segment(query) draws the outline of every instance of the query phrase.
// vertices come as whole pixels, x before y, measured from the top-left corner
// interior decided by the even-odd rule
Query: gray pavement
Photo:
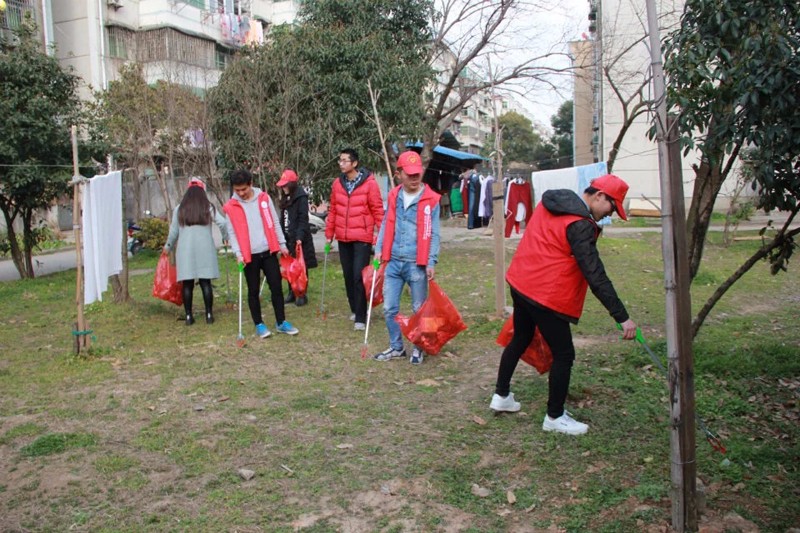
[[[76,255],[74,246],[57,251],[34,255],[34,269],[36,277],[75,268],[76,262]],[[443,243],[475,239],[491,240],[490,228],[467,229],[463,218],[442,220],[441,229],[441,238]],[[786,219],[786,214],[781,213],[771,216],[760,214],[753,216],[750,220],[740,224],[738,231],[759,230],[765,226],[769,220],[773,220],[774,225],[781,225]],[[633,227],[620,223],[615,223],[605,229],[604,233],[609,236],[618,235],[635,234],[662,231],[660,226]],[[0,261],[0,281],[10,281],[20,279],[17,271],[10,259]],[[314,236],[315,248],[319,254],[323,252],[325,240],[323,232],[317,232]],[[509,240],[518,240],[522,235],[513,232]],[[723,226],[711,226],[710,231],[723,231]],[[796,221],[791,227],[800,227],[800,221]],[[333,252],[337,252],[336,241],[331,248]]]

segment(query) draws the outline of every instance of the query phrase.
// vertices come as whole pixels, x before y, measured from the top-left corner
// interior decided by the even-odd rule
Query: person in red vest
[[[278,253],[289,255],[277,210],[270,196],[258,188],[252,186],[253,176],[246,170],[235,170],[230,178],[234,194],[224,207],[227,218],[230,243],[239,263],[244,264],[244,272],[248,293],[248,305],[257,335],[263,339],[272,335],[269,329],[263,322],[260,300],[260,274],[264,273],[271,295],[271,301],[276,320],[276,331],[294,336],[300,332],[286,320]]]
[[[513,301],[513,338],[503,352],[499,367],[495,391],[490,404],[491,409],[500,412],[517,412],[521,406],[510,391],[510,382],[519,359],[530,344],[537,326],[552,352],[553,361],[549,376],[549,393],[546,414],[543,421],[543,430],[578,435],[588,432],[588,425],[575,420],[565,409],[565,405],[575,353],[570,326],[577,323],[582,313],[586,292],[589,287],[617,323],[621,324],[624,338],[629,340],[635,338],[637,326],[630,318],[605,271],[596,246],[601,229],[596,222],[616,211],[623,220],[628,220],[623,205],[629,186],[617,176],[609,174],[596,178],[580,196],[571,190],[551,190],[544,193],[521,240],[506,275]]]
[[[439,220],[439,195],[422,183],[423,167],[419,154],[408,150],[399,156],[397,166],[401,184],[389,191],[386,212],[376,245],[376,260],[386,262],[383,290],[385,320],[391,345],[385,350],[373,356],[374,360],[383,361],[406,357],[400,327],[395,318],[398,314],[401,294],[405,283],[410,287],[413,312],[417,311],[427,298],[428,280],[433,280],[439,252],[440,241]],[[411,364],[417,365],[423,363],[424,353],[420,348],[415,346],[409,359]]]
[[[338,242],[339,255],[344,277],[346,292],[355,330],[365,330],[367,310],[366,292],[362,279],[362,271],[369,263],[377,232],[381,225],[384,213],[380,189],[376,180],[369,170],[360,166],[356,150],[347,148],[340,152],[338,162],[341,173],[333,182],[326,221],[325,237],[329,247],[335,237]]]

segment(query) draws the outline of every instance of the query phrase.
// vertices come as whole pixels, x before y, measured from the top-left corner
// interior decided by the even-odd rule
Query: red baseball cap
[[[626,221],[628,220],[623,204],[629,188],[628,184],[616,175],[608,174],[597,178],[590,183],[591,186],[601,191],[613,200],[618,214],[620,218]]]
[[[187,187],[197,186],[204,190],[206,190],[206,185],[203,181],[196,177],[192,177],[189,181]]]
[[[280,179],[277,183],[277,187],[282,187],[286,185],[291,182],[297,182],[298,178],[297,174],[291,169],[287,169],[283,171]]]
[[[423,167],[420,155],[413,151],[406,151],[399,155],[397,162],[397,168],[404,170],[408,175],[423,174]]]

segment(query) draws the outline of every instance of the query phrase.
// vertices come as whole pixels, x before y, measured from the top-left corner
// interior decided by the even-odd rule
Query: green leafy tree
[[[338,150],[351,145],[361,150],[363,163],[374,168],[379,164],[380,145],[370,103],[367,80],[380,95],[379,108],[383,132],[391,139],[416,136],[423,117],[422,92],[432,73],[424,60],[429,40],[427,21],[431,3],[421,0],[324,0],[302,4],[296,27],[280,27],[273,33],[271,42],[261,47],[244,49],[234,64],[224,72],[219,84],[210,94],[213,135],[225,168],[247,167],[255,171],[261,187],[272,187],[285,166],[293,167],[303,178],[311,177],[318,197],[328,193],[331,178],[339,171],[336,162]]]
[[[700,162],[694,167],[695,179],[692,200],[687,217],[691,277],[697,275],[715,199],[743,149],[753,148],[749,157],[753,169],[754,185],[759,196],[758,208],[787,210],[792,221],[798,210],[800,193],[800,116],[797,112],[800,94],[800,3],[775,0],[687,0],[679,29],[667,36],[665,70],[669,78],[669,100],[674,110],[679,112],[678,124],[685,147],[695,147],[701,154]],[[789,230],[789,222],[719,288],[698,315],[693,325],[695,335],[713,305],[731,285],[761,259],[771,260],[774,273],[784,269],[795,247],[794,237],[799,230]]]
[[[201,128],[203,104],[189,89],[175,83],[160,81],[152,86],[145,81],[142,64],[130,63],[121,68],[118,79],[109,83],[108,89],[95,94],[96,103],[93,107],[97,135],[103,140],[120,164],[132,171],[137,214],[143,170],[148,168],[152,169],[157,180],[168,212],[172,210],[173,203],[168,191],[166,179],[176,166],[181,167],[186,156],[186,135],[188,131]]]
[[[559,108],[557,113],[551,117],[551,121],[554,131],[551,142],[556,149],[556,155],[557,161],[553,168],[564,168],[573,166],[573,100],[567,100]]]
[[[531,121],[522,115],[513,111],[504,114],[498,118],[499,126],[502,130],[502,149],[504,153],[504,159],[510,163],[519,163],[527,165],[535,165],[537,157],[537,151],[543,143],[542,139],[533,129]],[[495,143],[495,133],[489,136],[484,147],[482,155],[489,157],[491,150]]]
[[[49,208],[56,198],[67,191],[72,171],[72,155],[69,125],[78,123],[81,105],[77,95],[78,78],[60,67],[57,59],[46,54],[37,40],[33,23],[28,20],[17,33],[17,43],[0,43],[0,163],[0,205],[5,221],[12,258],[21,278],[33,278],[32,249],[35,244],[34,214],[39,210]],[[20,248],[14,226],[16,219],[21,220],[23,229],[22,248]]]

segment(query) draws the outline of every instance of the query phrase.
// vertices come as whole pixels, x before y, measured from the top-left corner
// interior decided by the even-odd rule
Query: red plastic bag
[[[382,263],[378,270],[376,275],[374,292],[372,300],[372,306],[373,308],[383,303],[383,291],[384,275],[386,263]],[[362,280],[365,288],[367,303],[369,305],[374,267],[371,261],[362,271]]]
[[[409,318],[399,314],[395,319],[400,326],[402,332],[411,343],[422,348],[424,352],[433,355],[438,354],[442,347],[459,333],[467,328],[454,304],[434,281],[430,281],[428,297],[416,313]]]
[[[535,368],[540,374],[544,374],[550,370],[553,360],[552,353],[547,343],[543,337],[538,327],[536,327],[533,338],[530,344],[521,357],[522,360]],[[496,340],[497,344],[504,347],[509,344],[513,336],[513,313],[504,324]]]
[[[169,256],[166,252],[162,252],[157,265],[154,280],[152,294],[155,297],[175,304],[179,306],[183,304],[182,291],[182,282],[177,281],[177,270],[175,266],[170,263]]]
[[[288,281],[295,297],[301,297],[306,294],[308,286],[308,280],[304,258],[301,243],[296,243],[295,257],[281,255],[279,260],[280,264],[281,276]]]

